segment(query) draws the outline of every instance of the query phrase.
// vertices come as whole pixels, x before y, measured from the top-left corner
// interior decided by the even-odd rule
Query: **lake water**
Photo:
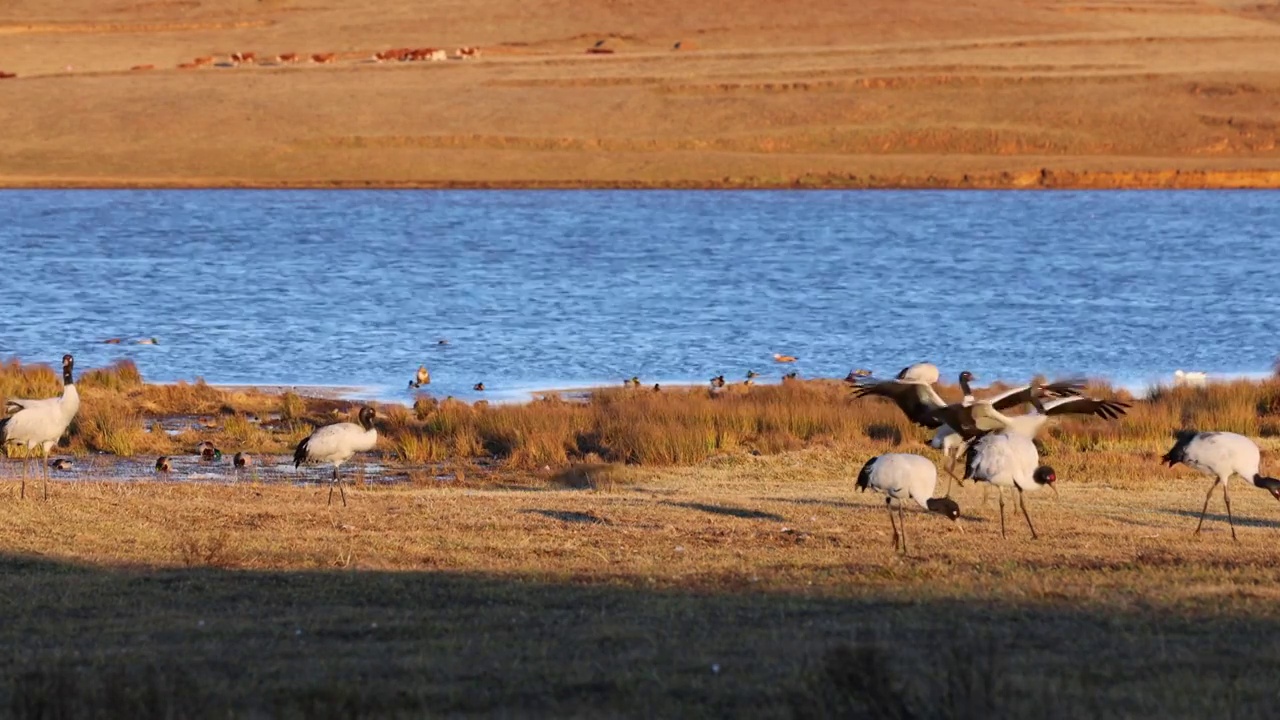
[[[0,355],[55,363],[64,352],[74,352],[82,369],[132,357],[151,381],[204,378],[210,382],[360,386],[369,397],[408,400],[407,382],[420,363],[432,369],[432,393],[476,398],[472,385],[483,380],[490,396],[515,397],[531,389],[617,383],[635,374],[647,382],[704,382],[716,373],[739,379],[749,368],[775,379],[792,368],[805,376],[843,376],[854,366],[890,373],[913,361],[933,360],[949,375],[967,367],[983,379],[1025,379],[1034,373],[1098,375],[1130,386],[1167,377],[1176,367],[1230,374],[1266,372],[1280,349],[1280,286],[1274,270],[1280,249],[1280,194],[1264,192],[969,192],[0,191]],[[792,367],[771,362],[775,351],[800,357]],[[126,344],[154,336],[159,346]]]

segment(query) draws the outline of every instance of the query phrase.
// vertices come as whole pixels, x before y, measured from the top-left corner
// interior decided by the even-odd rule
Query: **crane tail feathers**
[[[298,468],[302,463],[306,461],[308,454],[309,444],[311,437],[309,436],[301,441],[295,450],[294,456],[295,468]]]
[[[869,486],[873,466],[880,456],[875,456],[870,459],[862,468],[859,473],[856,484],[860,491],[865,492]]]

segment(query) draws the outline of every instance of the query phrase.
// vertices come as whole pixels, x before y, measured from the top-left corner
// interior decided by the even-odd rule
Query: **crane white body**
[[[357,453],[371,451],[376,447],[378,435],[373,425],[374,413],[373,408],[365,407],[360,412],[360,424],[348,422],[336,423],[319,428],[301,442],[297,447],[294,454],[295,468],[305,463],[331,464],[333,468],[332,483],[338,485],[345,506],[345,494],[339,481],[338,472],[341,465]],[[329,499],[331,503],[332,490],[331,486]]]
[[[1001,526],[1002,536],[1006,535],[1004,517],[1004,488],[1011,488],[1017,491],[1020,507],[1031,531],[1033,539],[1038,537],[1025,506],[1023,493],[1035,490],[1044,485],[1052,487],[1057,478],[1052,468],[1040,466],[1038,452],[1032,439],[1019,433],[1007,432],[997,432],[980,437],[968,449],[965,477],[994,485],[999,491]]]
[[[926,458],[912,454],[885,454],[870,459],[860,471],[856,485],[863,491],[873,489],[886,495],[886,505],[893,528],[893,542],[896,550],[899,546],[899,537],[903,553],[907,552],[904,505],[909,498],[925,510],[943,515],[958,523],[959,507],[951,498],[933,498],[937,482],[937,471],[933,463]],[[898,514],[902,524],[901,534],[894,520],[891,504],[893,500],[898,500]]]
[[[28,471],[28,463],[33,450],[39,449],[41,454],[44,480],[44,495],[47,499],[48,464],[47,459],[50,451],[56,445],[68,428],[78,412],[80,400],[73,378],[74,357],[66,354],[63,359],[63,372],[64,388],[60,397],[41,399],[8,399],[5,409],[13,414],[0,421],[0,439],[6,445],[17,445],[25,448],[22,483],[20,496],[25,498],[25,482]]]
[[[1233,539],[1238,539],[1235,532],[1228,487],[1229,479],[1236,474],[1244,480],[1269,491],[1280,501],[1280,480],[1260,475],[1260,451],[1256,444],[1245,436],[1229,432],[1206,432],[1184,431],[1178,433],[1175,445],[1162,457],[1162,461],[1171,467],[1178,463],[1182,463],[1202,473],[1214,477],[1214,484],[1209,488],[1195,534],[1200,533],[1209,502],[1215,488],[1221,484]]]

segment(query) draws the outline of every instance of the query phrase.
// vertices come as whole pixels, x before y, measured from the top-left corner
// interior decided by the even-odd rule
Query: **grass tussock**
[[[580,402],[565,401],[552,394],[522,405],[471,404],[419,394],[412,407],[381,405],[379,427],[385,452],[403,462],[416,464],[487,460],[526,470],[556,469],[597,459],[604,463],[668,466],[693,465],[723,454],[771,455],[811,447],[837,447],[860,453],[880,453],[926,441],[931,433],[912,425],[892,403],[878,398],[852,399],[848,385],[824,379],[763,386],[732,385],[718,392],[700,388],[658,392],[612,388],[596,391]],[[224,450],[284,454],[315,427],[341,420],[353,420],[356,403],[283,394],[223,390],[202,382],[146,385],[132,363],[122,362],[81,376],[82,409],[66,446],[73,452],[104,452],[120,455],[170,452],[210,440]],[[1227,430],[1253,436],[1280,436],[1280,377],[1265,380],[1212,383],[1205,387],[1154,387],[1141,399],[1097,381],[1088,386],[1089,395],[1132,402],[1129,413],[1118,423],[1071,416],[1057,418],[1040,437],[1048,453],[1121,451],[1147,453],[1164,450],[1174,430],[1184,428]],[[52,368],[10,360],[0,366],[0,395],[44,398],[61,392],[61,383]],[[176,417],[200,419],[200,424],[172,433],[142,431],[150,420]],[[957,387],[942,386],[939,393],[949,401],[960,398]]]

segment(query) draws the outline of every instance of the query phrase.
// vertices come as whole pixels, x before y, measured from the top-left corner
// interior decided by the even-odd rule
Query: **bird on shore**
[[[485,386],[483,382],[478,382],[473,386],[473,390],[481,392],[485,391]]]
[[[632,377],[623,381],[624,387],[631,388],[637,388],[640,386],[640,382],[638,376],[632,376]]]
[[[251,456],[243,452],[237,452],[233,458],[233,466],[238,470],[247,468],[252,466],[253,460]]]
[[[66,472],[73,469],[73,463],[71,460],[63,458],[59,458],[49,462],[49,466],[54,470]]]
[[[1194,534],[1199,536],[1213,491],[1221,484],[1233,540],[1238,540],[1235,531],[1228,489],[1228,481],[1233,474],[1271,493],[1276,499],[1280,501],[1280,480],[1259,474],[1260,452],[1256,444],[1245,436],[1228,432],[1197,432],[1191,429],[1177,432],[1175,445],[1160,459],[1170,467],[1182,463],[1215,479],[1209,490]]]
[[[784,383],[798,380],[798,372],[793,371],[783,375],[782,380]]]
[[[758,377],[760,375],[753,370],[748,370],[746,374],[746,379],[751,380]]]
[[[344,422],[327,425],[318,429],[299,443],[294,453],[295,469],[306,463],[332,463],[333,469],[328,504],[332,503],[332,491],[335,484],[339,489],[343,505],[346,506],[345,494],[339,478],[339,467],[356,453],[373,450],[376,445],[378,435],[374,425],[376,414],[372,407],[366,406],[359,411],[359,423]]]
[[[210,441],[203,441],[198,447],[198,451],[202,461],[212,462],[221,460],[222,456],[222,452]]]
[[[844,380],[848,383],[855,384],[863,378],[870,377],[873,375],[872,371],[862,368],[858,368],[850,371]]]
[[[1035,540],[1038,536],[1025,505],[1024,493],[1046,486],[1055,491],[1056,473],[1052,467],[1039,464],[1039,454],[1032,439],[1023,435],[1007,432],[997,432],[982,436],[969,446],[966,459],[965,478],[994,485],[999,493],[999,500],[1002,537],[1006,537],[1003,488],[1013,488],[1017,491],[1018,503]]]
[[[430,384],[431,380],[429,371],[425,367],[425,365],[420,365],[415,375],[414,379],[409,382],[409,387],[414,388],[418,388],[424,385]]]
[[[652,388],[653,392],[660,392],[660,384],[656,383],[655,383]]]
[[[25,499],[25,484],[28,474],[28,464],[34,450],[38,448],[41,452],[44,499],[48,498],[47,486],[49,474],[47,461],[50,451],[62,437],[77,413],[80,405],[80,398],[73,379],[74,357],[67,353],[62,360],[64,390],[59,397],[43,399],[27,399],[11,398],[7,400],[5,410],[12,414],[0,421],[0,445],[19,445],[25,448],[23,463],[20,497]]]
[[[794,356],[774,353],[773,358],[776,362],[783,363],[791,363],[795,362],[799,359]]]
[[[155,470],[159,473],[170,473],[172,470],[172,466],[170,458],[166,456],[159,456],[155,463]]]
[[[710,382],[713,389],[723,388],[726,384],[725,376],[722,374],[715,377],[711,378]]]
[[[922,383],[930,385],[936,384],[940,378],[940,373],[938,367],[934,364],[926,362],[911,364],[899,371],[895,378],[900,381]],[[871,374],[867,372],[867,377]]]
[[[952,520],[960,528],[958,520],[960,513],[958,504],[950,498],[934,498],[933,494],[936,489],[937,472],[933,463],[922,456],[911,454],[887,454],[871,458],[859,472],[856,485],[863,493],[869,488],[886,494],[886,505],[893,529],[893,543],[896,551],[900,546],[904,554],[908,552],[905,524],[904,503],[910,498],[927,511],[937,513]],[[901,533],[894,521],[892,502],[895,498],[898,502],[898,515],[902,526]]]
[[[1205,387],[1207,383],[1207,373],[1200,371],[1193,371],[1189,372],[1178,368],[1174,373],[1174,387]]]

